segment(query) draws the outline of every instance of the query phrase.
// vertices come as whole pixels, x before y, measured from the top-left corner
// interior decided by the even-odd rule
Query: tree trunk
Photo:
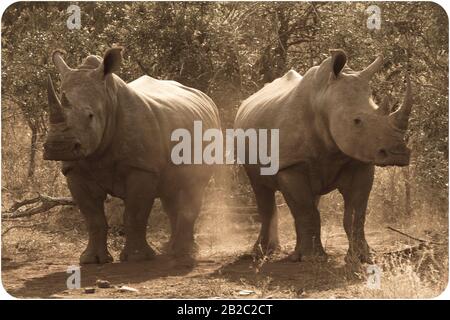
[[[412,213],[411,196],[411,186],[410,173],[410,169],[409,167],[405,167],[406,168],[403,168],[404,183],[405,189],[405,211],[407,215],[410,215]]]
[[[390,171],[390,183],[389,188],[390,200],[390,204],[391,208],[390,209],[390,213],[389,217],[392,219],[395,217],[397,212],[396,207],[396,186],[395,188],[396,182],[396,169],[394,166]]]
[[[275,64],[275,78],[281,77],[284,73],[286,68],[287,55],[288,45],[288,41],[290,36],[289,27],[289,14],[284,4],[278,6],[276,12],[276,16],[279,24],[278,31],[278,38],[277,45],[274,52]]]
[[[38,132],[36,126],[29,124],[29,126],[32,132],[31,134],[30,153],[30,157],[28,171],[27,177],[30,178],[34,177],[35,169],[35,164],[37,145],[37,138]]]

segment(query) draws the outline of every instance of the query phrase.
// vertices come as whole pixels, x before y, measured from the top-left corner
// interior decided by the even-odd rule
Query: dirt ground
[[[70,220],[61,228],[60,223],[50,216],[35,218],[35,222],[49,219],[47,224],[31,228],[14,228],[2,237],[2,283],[7,292],[16,298],[206,298],[360,298],[435,297],[446,287],[448,271],[447,246],[439,246],[420,250],[409,256],[395,256],[388,262],[379,264],[382,270],[380,287],[376,289],[367,286],[366,266],[350,266],[343,263],[348,244],[343,228],[337,222],[340,217],[325,221],[323,228],[323,244],[330,258],[325,262],[290,262],[286,257],[294,246],[294,235],[292,221],[286,209],[282,208],[280,216],[282,252],[264,262],[254,260],[249,252],[257,236],[258,225],[249,214],[233,221],[225,221],[225,213],[200,220],[198,227],[197,242],[200,247],[195,264],[176,261],[161,252],[153,261],[138,263],[125,263],[115,262],[111,264],[81,266],[81,288],[68,290],[66,284],[68,276],[67,267],[78,264],[78,258],[87,241],[85,230],[72,209],[59,213],[63,219]],[[369,243],[380,258],[385,253],[416,246],[417,242],[386,229],[384,225],[369,220],[366,235]],[[109,250],[117,261],[124,237],[112,227],[109,239]],[[167,236],[163,229],[149,228],[148,240],[158,253]],[[111,288],[98,288],[95,282],[100,279],[110,282]],[[3,231],[17,222],[3,222]],[[84,293],[87,287],[95,287],[95,293]],[[136,291],[124,291],[121,286],[131,287]]]

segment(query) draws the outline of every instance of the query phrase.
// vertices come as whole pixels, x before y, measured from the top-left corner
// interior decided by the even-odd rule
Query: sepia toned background
[[[21,3],[11,5],[2,16],[1,87],[2,161],[2,282],[9,293],[18,297],[220,297],[285,298],[431,297],[439,295],[448,284],[448,17],[442,8],[433,3],[283,2],[202,2],[78,3],[81,15],[81,28],[68,29],[69,2]],[[49,55],[56,47],[66,50],[66,62],[74,68],[89,54],[101,55],[111,45],[124,45],[124,61],[119,76],[127,82],[145,74],[162,79],[171,79],[206,92],[219,108],[223,128],[231,128],[241,101],[292,68],[301,74],[327,57],[329,49],[342,48],[348,53],[350,68],[361,70],[381,52],[385,58],[385,66],[372,82],[374,100],[379,101],[391,93],[394,108],[401,100],[405,71],[409,69],[414,90],[414,105],[410,121],[408,139],[413,151],[411,165],[405,168],[377,168],[374,187],[369,201],[366,233],[369,244],[383,257],[379,265],[383,271],[379,290],[368,287],[366,269],[346,266],[342,260],[348,245],[342,225],[343,203],[339,193],[328,194],[321,202],[323,242],[331,260],[320,265],[284,262],[285,255],[295,244],[295,234],[289,210],[279,194],[280,230],[283,253],[273,259],[256,263],[247,254],[257,236],[259,224],[253,195],[243,170],[236,166],[224,166],[211,180],[197,227],[198,265],[187,268],[172,266],[164,256],[149,264],[117,264],[82,268],[82,287],[93,286],[98,278],[136,288],[139,292],[121,292],[113,289],[98,290],[94,295],[86,296],[82,289],[69,291],[66,287],[67,267],[76,263],[87,238],[84,223],[76,208],[70,204],[69,193],[58,163],[42,160],[42,144],[47,133],[47,74],[59,80]],[[110,234],[109,246],[115,257],[123,244],[122,201],[109,199],[107,205]],[[149,221],[149,243],[158,250],[168,238],[167,218],[156,202]],[[23,217],[15,217],[14,204],[27,199],[36,199]],[[379,6],[379,28],[370,28],[371,13],[366,10],[372,4]],[[395,232],[389,227],[426,241],[427,245]],[[33,211],[34,206],[40,204],[44,207]]]

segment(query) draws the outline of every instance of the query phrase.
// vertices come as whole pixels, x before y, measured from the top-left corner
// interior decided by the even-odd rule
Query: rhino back
[[[283,76],[266,85],[261,89],[242,102],[241,106],[238,111],[236,118],[236,124],[243,128],[247,127],[251,127],[270,119],[271,125],[275,121],[280,120],[279,118],[283,117],[283,113],[280,114],[280,106],[285,104],[290,101],[295,93],[296,89],[303,77],[293,70],[291,70]],[[274,118],[272,117],[278,114],[278,117]]]
[[[217,108],[212,100],[204,93],[196,89],[185,86],[175,81],[167,80],[160,80],[147,76],[143,76],[127,84],[134,90],[145,97],[146,100],[150,103],[151,107],[159,117],[159,123],[164,125],[164,135],[170,139],[170,134],[174,129],[184,128],[192,131],[193,125],[193,121],[202,121],[203,128],[216,128],[220,127],[219,117]]]
[[[142,116],[134,117],[135,128],[129,129],[143,131],[137,128],[155,126],[159,132],[147,133],[150,142],[146,143],[152,150],[147,157],[147,163],[154,162],[155,157],[159,158],[160,164],[155,166],[164,167],[164,180],[163,184],[167,184],[169,189],[173,186],[174,181],[186,184],[194,183],[203,176],[208,180],[213,166],[201,165],[173,165],[170,158],[171,151],[178,141],[171,141],[171,134],[178,129],[186,129],[191,133],[192,156],[194,145],[194,121],[201,121],[203,131],[212,128],[220,129],[220,123],[218,110],[213,101],[204,93],[196,89],[185,86],[175,81],[153,79],[148,76],[143,76],[128,84],[127,87],[141,97],[142,105],[146,114],[150,113],[153,120],[147,122]],[[149,160],[151,152],[153,158]]]
[[[245,100],[240,107],[237,114],[235,122],[235,128],[240,128],[247,129],[251,128],[260,129],[279,129],[279,143],[280,169],[304,160],[314,153],[314,143],[313,124],[315,115],[313,111],[309,106],[307,91],[310,90],[310,81],[311,75],[307,74],[303,77],[296,72],[291,70],[282,77],[266,85],[260,90]]]

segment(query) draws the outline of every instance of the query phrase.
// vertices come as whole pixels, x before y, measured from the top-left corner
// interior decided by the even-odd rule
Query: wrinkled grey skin
[[[203,129],[220,128],[218,112],[212,100],[200,91],[186,87],[176,82],[159,80],[144,76],[130,83],[126,83],[113,73],[121,67],[121,47],[107,50],[103,59],[97,56],[89,56],[78,69],[69,69],[58,50],[53,55],[53,61],[61,75],[60,97],[56,95],[50,77],[49,84],[50,131],[44,146],[44,158],[48,160],[62,160],[64,173],[71,193],[86,221],[89,235],[88,246],[79,259],[81,263],[105,263],[113,260],[107,249],[107,224],[104,211],[104,204],[107,194],[123,199],[125,206],[124,221],[126,244],[119,258],[123,261],[137,261],[151,259],[155,254],[146,241],[147,220],[155,198],[160,197],[164,208],[169,217],[172,231],[168,249],[177,256],[189,256],[194,245],[194,224],[202,203],[202,195],[212,174],[213,166],[193,165],[173,165],[170,158],[170,151],[175,143],[170,141],[172,131],[179,128],[188,129],[192,134],[194,120],[203,121]]]
[[[346,66],[347,57],[342,50],[332,50],[331,55],[318,66],[311,68],[303,77],[293,71],[267,85],[242,103],[235,121],[235,128],[280,129],[280,170],[275,176],[260,176],[260,165],[246,165],[245,167],[255,194],[259,213],[262,219],[262,226],[255,248],[267,254],[277,249],[279,245],[277,225],[277,217],[274,194],[278,189],[282,193],[294,218],[297,237],[297,245],[291,258],[296,261],[313,257],[327,258],[321,242],[321,225],[318,204],[320,196],[338,189],[343,196],[345,204],[344,226],[349,242],[347,261],[370,262],[370,250],[364,235],[364,227],[367,203],[373,182],[375,165],[385,166],[389,165],[404,166],[409,164],[410,151],[406,146],[404,138],[412,103],[411,91],[409,79],[405,100],[400,109],[389,115],[386,106],[378,107],[371,98],[369,80],[382,64],[381,56],[363,71],[355,72]]]

